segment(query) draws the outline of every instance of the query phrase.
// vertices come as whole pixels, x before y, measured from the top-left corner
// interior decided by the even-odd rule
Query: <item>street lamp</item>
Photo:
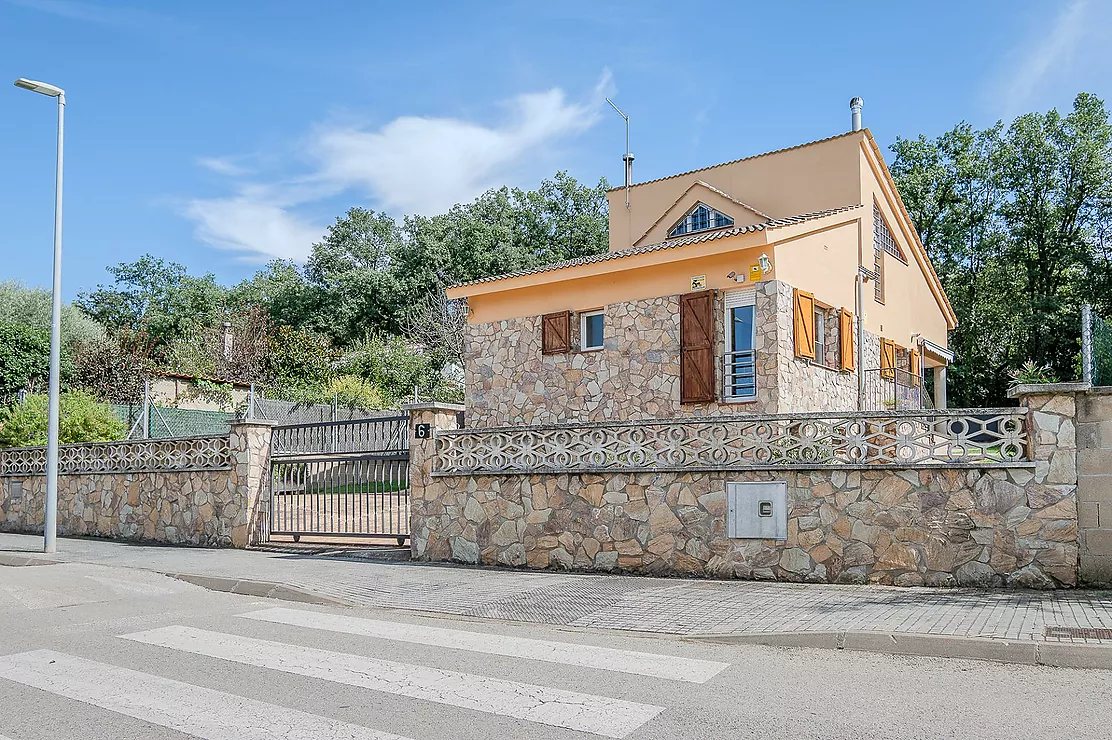
[[[44,517],[44,553],[56,552],[57,523],[59,408],[60,377],[61,291],[63,160],[63,145],[65,94],[61,88],[42,82],[21,78],[13,83],[18,87],[58,99],[56,182],[53,269],[49,383],[48,438],[47,457],[47,486]]]

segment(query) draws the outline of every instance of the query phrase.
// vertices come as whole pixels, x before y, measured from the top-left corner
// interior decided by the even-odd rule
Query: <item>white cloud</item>
[[[240,184],[234,197],[190,200],[182,212],[195,223],[197,238],[213,246],[272,257],[304,259],[325,229],[297,213],[309,205],[352,189],[368,199],[375,208],[395,214],[435,214],[472,199],[487,189],[501,185],[535,158],[534,154],[555,142],[583,132],[598,122],[604,97],[612,82],[606,71],[591,94],[584,102],[571,102],[560,89],[520,95],[508,102],[506,120],[492,126],[454,118],[400,116],[375,131],[355,126],[318,126],[309,133],[306,149],[312,171],[300,177],[267,184]],[[202,158],[197,163],[211,170],[235,178],[246,173],[229,158]],[[542,174],[529,170],[528,177]]]
[[[297,217],[280,206],[247,196],[225,199],[196,199],[188,201],[183,213],[195,223],[195,234],[197,238],[215,247],[243,252],[258,258],[292,259],[303,261],[309,256],[312,243],[320,239],[323,229]]]
[[[227,158],[211,157],[198,157],[195,162],[203,168],[208,169],[218,174],[235,177],[249,174],[249,170],[241,166],[236,164]]]
[[[1071,71],[1079,55],[1106,54],[1108,50],[1081,42],[1095,22],[1089,0],[1075,0],[1062,8],[1049,26],[1042,24],[1009,55],[1006,72],[998,94],[1004,109],[1009,115],[1024,111],[1036,95],[1059,79],[1062,74]]]

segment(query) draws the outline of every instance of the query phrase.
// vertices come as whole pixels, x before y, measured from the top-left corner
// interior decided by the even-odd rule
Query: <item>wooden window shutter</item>
[[[851,371],[855,369],[854,354],[855,349],[854,336],[854,319],[853,314],[845,309],[841,309],[839,313],[839,336],[840,350],[839,354],[840,364],[840,370]]]
[[[910,349],[909,360],[909,368],[911,376],[911,381],[913,386],[918,386],[921,377],[920,360],[920,354],[918,349]]]
[[[794,322],[795,356],[815,360],[816,349],[814,320],[815,303],[813,294],[795,289],[793,301],[794,307]]]
[[[680,296],[680,403],[697,403],[714,402],[715,396],[714,290],[709,290]]]
[[[880,362],[881,360],[881,376],[887,379],[891,379],[895,377],[896,355],[896,346],[893,341],[886,339],[881,339],[880,347],[881,351]]]
[[[570,315],[570,311],[563,311],[542,316],[542,354],[555,354],[566,353],[570,351]]]

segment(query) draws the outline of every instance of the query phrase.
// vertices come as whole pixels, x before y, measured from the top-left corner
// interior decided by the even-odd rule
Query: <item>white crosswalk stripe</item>
[[[283,608],[271,608],[241,615],[249,619],[382,639],[605,670],[694,683],[704,683],[728,667],[727,663],[561,642],[426,626]]]
[[[282,737],[321,740],[407,740],[399,736],[178,681],[46,650],[0,656],[0,677],[22,684],[207,740],[273,740],[279,727]]]
[[[122,636],[130,640],[210,657],[448,705],[616,738],[624,737],[662,712],[663,707],[481,676],[209,631],[183,626],[173,626]]]

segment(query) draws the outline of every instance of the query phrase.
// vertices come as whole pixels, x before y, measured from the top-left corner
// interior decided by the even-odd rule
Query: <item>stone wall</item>
[[[781,359],[777,368],[777,413],[793,413],[854,410],[858,408],[858,377],[856,372],[844,372],[837,369],[836,352],[828,352],[824,362],[818,363],[794,357],[793,288],[785,283],[773,281],[768,284],[774,292],[776,324],[776,353]],[[866,331],[864,368],[879,368],[879,338]],[[828,335],[835,342],[837,335],[829,331],[837,328],[837,319],[827,321]],[[856,354],[857,321],[854,321],[854,350]]]
[[[1031,462],[1020,467],[868,469],[777,470],[756,469],[739,472],[667,472],[437,476],[429,475],[430,442],[414,439],[414,460],[423,460],[423,486],[414,486],[411,507],[412,548],[415,559],[497,565],[818,582],[917,585],[1015,586],[1045,588],[1077,585],[1078,545],[1072,399],[1034,400]],[[726,533],[726,482],[786,480],[789,494],[788,535],[785,541],[727,538]]]
[[[792,288],[778,280],[756,284],[757,401],[744,403],[680,404],[679,295],[607,305],[604,314],[605,347],[601,350],[554,355],[541,354],[540,317],[528,317],[468,326],[465,341],[465,391],[468,426],[475,427],[540,424],[570,421],[635,420],[746,413],[785,413],[809,411],[844,411],[857,409],[857,376],[795,358],[792,312]],[[716,300],[716,392],[720,397],[724,386],[722,360],[724,354],[723,291],[719,291]],[[870,334],[864,367],[879,367],[879,343]],[[573,314],[573,347],[578,346],[578,317]]]
[[[131,469],[119,472],[76,472],[59,474],[58,505],[58,533],[63,536],[83,535],[172,544],[214,547],[245,547],[263,539],[268,504],[270,431],[268,424],[234,424],[229,435],[227,459],[191,469],[186,460],[176,467],[152,465],[153,469]],[[40,474],[4,474],[0,475],[0,531],[42,533],[46,478]],[[111,456],[111,445],[90,446],[85,453],[90,459]],[[151,445],[176,444],[172,442],[151,441]]]
[[[1081,528],[1081,545],[1080,561],[1082,582],[1094,585],[1112,585],[1112,387],[1098,387],[1077,395],[1078,490],[1079,524]]]

